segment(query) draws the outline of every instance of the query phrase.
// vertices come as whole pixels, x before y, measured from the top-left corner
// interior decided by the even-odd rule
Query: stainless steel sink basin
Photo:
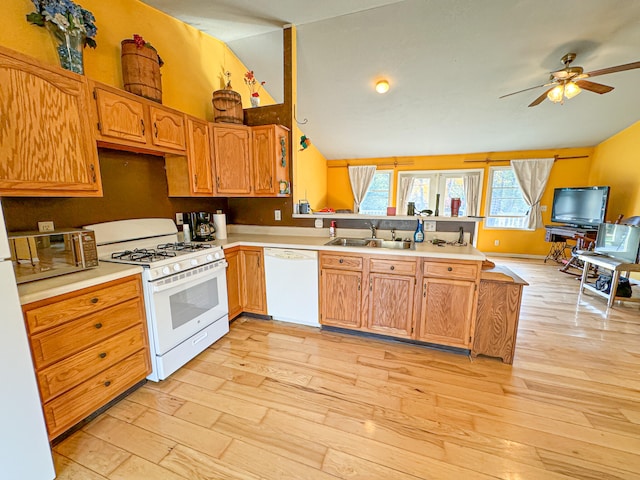
[[[402,240],[396,241],[366,238],[364,239],[356,238],[339,237],[325,244],[325,245],[330,246],[361,247],[396,249],[408,249],[412,247],[412,242]]]

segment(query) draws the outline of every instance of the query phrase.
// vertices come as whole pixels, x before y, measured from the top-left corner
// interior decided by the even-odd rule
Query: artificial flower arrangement
[[[263,86],[267,83],[265,81],[259,82],[255,79],[254,72],[252,71],[247,71],[244,76],[244,82],[248,87],[252,98],[259,97],[259,92],[262,86]]]
[[[95,24],[95,18],[91,12],[74,3],[72,0],[31,0],[37,10],[27,15],[26,19],[33,24],[44,27],[49,23],[54,25],[62,31],[71,35],[85,34],[84,45],[92,48],[96,47],[95,37],[97,32],[97,28]]]

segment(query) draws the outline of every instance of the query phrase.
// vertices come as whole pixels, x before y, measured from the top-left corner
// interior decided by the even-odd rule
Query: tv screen
[[[612,257],[627,263],[637,263],[639,248],[640,250],[640,227],[628,225],[604,223],[599,226],[594,252]]]
[[[609,186],[596,186],[594,187],[586,187],[556,188],[554,192],[551,221],[561,223],[583,227],[596,227],[605,221],[609,192]]]

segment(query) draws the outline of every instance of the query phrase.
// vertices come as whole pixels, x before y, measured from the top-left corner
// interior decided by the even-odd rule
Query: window
[[[360,206],[360,213],[371,215],[386,215],[387,207],[390,205],[392,176],[393,170],[382,170],[375,173],[374,177]]]
[[[464,179],[466,175],[476,175],[481,177],[483,171],[479,170],[456,170],[454,171],[423,171],[401,172],[398,175],[398,184],[401,184],[402,178],[413,177],[413,183],[412,188],[407,197],[406,201],[415,203],[416,213],[427,209],[431,210],[435,213],[437,194],[440,195],[438,206],[439,215],[444,216],[451,216],[451,198],[461,198],[461,206],[459,212],[459,216],[467,216],[466,208],[467,204],[464,185]],[[399,206],[403,199],[397,198],[397,205]],[[400,188],[398,190],[400,196]]]
[[[490,167],[489,176],[487,215],[484,223],[486,227],[494,228],[525,229],[527,224],[527,214],[529,207],[524,200],[519,186],[516,180],[512,167]]]

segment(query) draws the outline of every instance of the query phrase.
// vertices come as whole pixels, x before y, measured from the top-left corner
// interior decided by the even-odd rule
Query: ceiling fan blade
[[[528,107],[531,107],[539,105],[542,101],[544,101],[547,96],[547,94],[554,88],[551,88],[547,90],[537,98],[530,104],[529,103]]]
[[[500,99],[517,94],[531,90],[551,85],[555,84],[553,83],[545,83],[547,84],[543,84],[536,86],[528,88],[518,91],[507,94],[499,97],[499,99]]]
[[[607,74],[634,69],[640,68],[640,61],[636,61],[638,62],[634,62],[626,64],[602,69],[589,72],[585,72],[587,76],[590,77]]]
[[[605,85],[584,80],[577,80],[575,83],[581,88],[595,93],[602,94],[607,93],[613,90],[615,88]]]

